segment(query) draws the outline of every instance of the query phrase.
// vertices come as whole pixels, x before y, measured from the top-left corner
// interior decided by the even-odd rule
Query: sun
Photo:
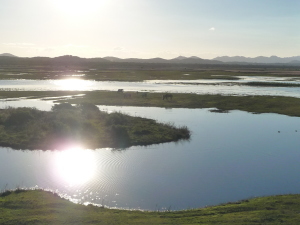
[[[56,8],[62,12],[63,14],[70,15],[78,15],[87,14],[93,12],[94,12],[99,8],[103,1],[99,0],[52,0],[52,2]]]

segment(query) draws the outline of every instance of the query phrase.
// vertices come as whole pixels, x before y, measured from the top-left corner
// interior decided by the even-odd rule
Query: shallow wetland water
[[[253,81],[265,82],[272,81],[287,83],[299,84],[298,80],[289,81],[289,79],[283,80],[279,78],[271,78],[259,77],[245,78],[233,82],[229,80],[179,80],[156,80],[141,82],[128,82],[106,81],[97,81],[73,79],[65,80],[1,80],[1,90],[14,91],[14,90],[29,91],[56,91],[60,90],[73,91],[88,91],[101,90],[116,91],[119,89],[124,89],[124,91],[132,91],[161,92],[169,92],[207,94],[238,95],[260,95],[283,96],[295,97],[300,98],[300,87],[273,87],[251,86],[243,86],[242,83]]]
[[[99,106],[102,111],[119,111],[135,116],[141,116],[158,120],[162,122],[171,122],[177,125],[187,125],[192,132],[192,139],[188,142],[170,143],[147,146],[137,146],[126,149],[105,149],[87,150],[82,146],[74,147],[65,151],[19,151],[8,148],[0,148],[0,189],[6,189],[19,187],[30,188],[35,187],[47,189],[57,192],[75,202],[86,203],[90,202],[116,208],[155,210],[167,209],[176,210],[201,207],[258,196],[293,193],[299,193],[300,183],[298,177],[300,152],[298,147],[300,143],[300,118],[274,114],[254,114],[238,111],[233,111],[229,113],[213,113],[206,109],[168,109],[160,108]],[[34,106],[40,109],[49,110],[53,104],[49,101],[31,100],[22,100],[18,101],[1,102],[1,107],[11,106]]]

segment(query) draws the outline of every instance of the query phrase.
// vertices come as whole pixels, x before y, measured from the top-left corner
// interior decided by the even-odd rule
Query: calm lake
[[[114,149],[85,150],[83,146],[63,151],[18,151],[7,148],[0,148],[0,189],[7,189],[21,187],[29,188],[36,187],[52,190],[75,202],[96,204],[128,209],[163,210],[176,210],[200,207],[244,199],[251,197],[280,194],[299,193],[300,187],[299,173],[300,169],[299,159],[300,155],[299,147],[300,143],[300,118],[274,114],[254,114],[238,111],[233,111],[229,113],[213,113],[206,109],[175,109],[132,107],[120,107],[100,106],[101,111],[120,111],[135,116],[140,116],[155,119],[161,122],[172,122],[177,125],[187,125],[192,132],[192,139],[188,142],[170,143],[147,146],[149,147],[137,146],[122,150]],[[17,101],[1,102],[0,107],[13,106],[27,106],[47,110],[51,108],[52,102],[36,100],[21,100]]]

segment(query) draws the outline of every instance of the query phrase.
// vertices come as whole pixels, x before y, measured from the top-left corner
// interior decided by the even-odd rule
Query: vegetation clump
[[[61,103],[53,106],[51,111],[41,111],[34,108],[22,107],[24,108],[9,108],[0,110],[0,146],[10,147],[18,149],[43,149],[41,150],[63,149],[71,145],[78,145],[93,149],[103,147],[125,148],[134,145],[145,145],[165,142],[176,141],[180,139],[190,139],[190,133],[187,127],[177,128],[169,124],[164,124],[158,123],[154,120],[137,117],[133,117],[116,112],[110,114],[100,111],[97,106],[90,103],[83,103],[73,106],[68,103]]]

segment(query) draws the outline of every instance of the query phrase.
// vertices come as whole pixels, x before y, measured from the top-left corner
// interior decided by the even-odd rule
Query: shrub
[[[65,110],[71,110],[76,108],[74,107],[69,103],[59,103],[61,104],[55,104],[54,107],[53,105],[51,109],[52,111]]]
[[[30,108],[18,108],[20,109],[12,110],[11,112],[6,119],[4,123],[5,123],[6,126],[10,126],[23,125],[27,123],[29,121],[33,119],[34,119],[34,114],[33,116],[32,109]]]
[[[97,117],[98,116],[103,116],[98,107],[95,105],[91,103],[82,103],[78,105],[77,104],[77,108],[82,114],[82,115],[89,119],[92,119]]]
[[[54,131],[57,136],[63,135],[64,136],[70,134],[70,132],[71,130],[69,126],[64,123],[63,123],[59,121],[54,121],[53,123],[53,127]]]
[[[113,144],[117,147],[122,147],[120,148],[128,147],[130,144],[130,138],[127,130],[125,126],[119,125],[112,125],[110,128],[110,132],[112,139]]]
[[[106,125],[110,126],[111,125],[122,125],[126,123],[126,118],[123,114],[119,113],[115,113],[117,112],[109,114],[106,118],[106,122],[105,120]]]
[[[81,110],[83,112],[92,111],[96,111],[96,112],[100,111],[98,107],[95,105],[94,104],[85,102],[86,103],[81,103],[77,105],[77,108]]]

